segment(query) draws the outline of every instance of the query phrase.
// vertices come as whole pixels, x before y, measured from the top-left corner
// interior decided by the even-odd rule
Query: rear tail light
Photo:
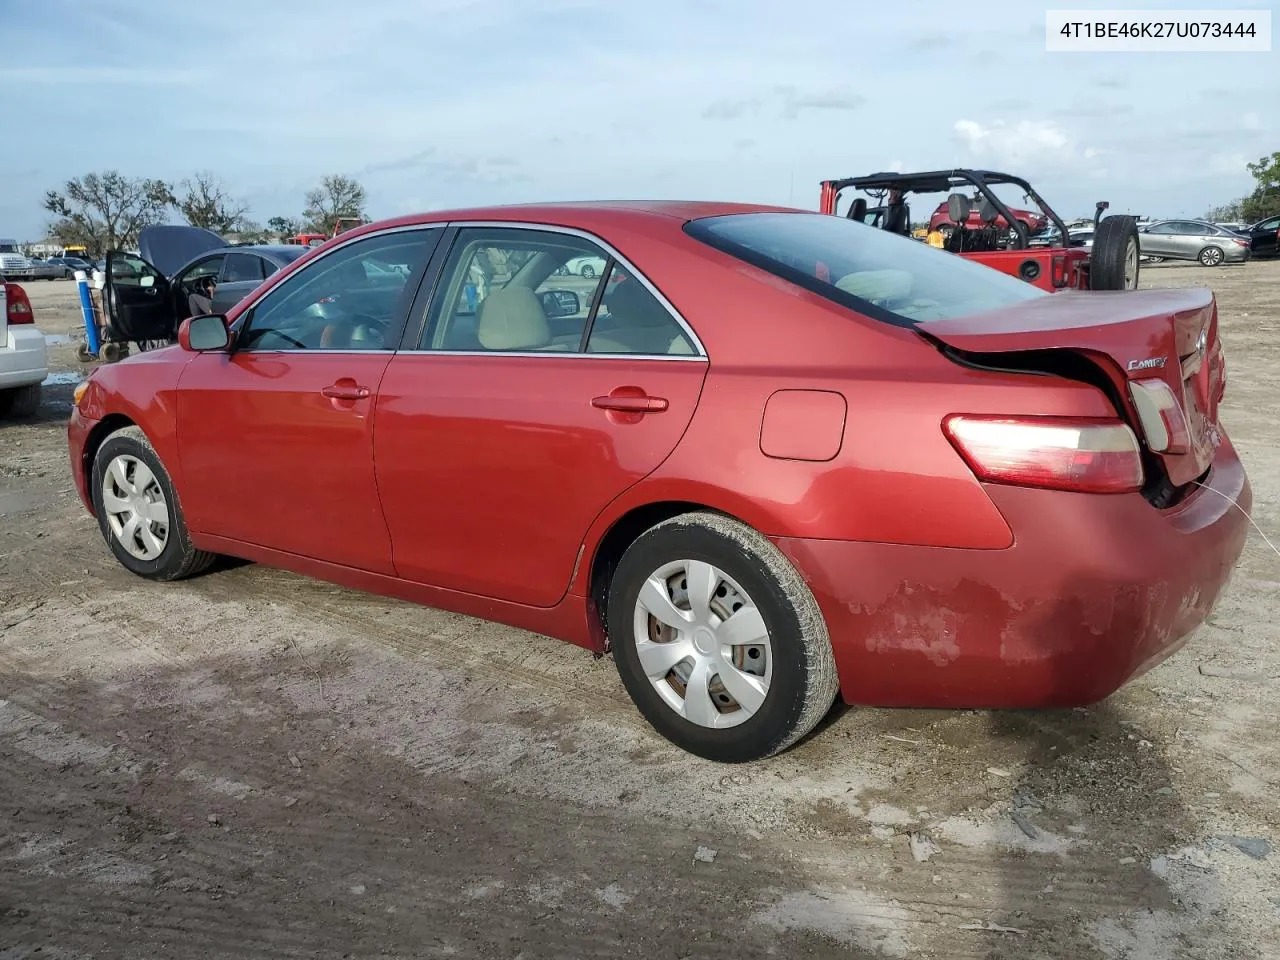
[[[5,286],[7,308],[5,313],[8,325],[34,324],[34,317],[28,296],[22,287],[8,282]]]
[[[1053,256],[1051,262],[1051,283],[1056,288],[1064,287],[1068,284],[1067,273],[1066,258],[1062,256]]]
[[[1004,417],[953,415],[944,420],[943,431],[975,474],[982,480],[997,483],[1091,493],[1122,493],[1140,490],[1144,479],[1139,442],[1131,429],[1120,421],[1047,417]]]
[[[1172,389],[1167,382],[1158,378],[1131,381],[1130,391],[1148,445],[1153,452],[1175,454],[1185,453],[1189,448],[1189,430],[1180,405]]]
[[[1250,241],[1243,239],[1232,239],[1233,243],[1239,246],[1246,247],[1250,245]]]

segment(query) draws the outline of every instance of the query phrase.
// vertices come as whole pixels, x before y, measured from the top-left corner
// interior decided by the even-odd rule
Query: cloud
[[[705,119],[723,120],[739,119],[749,113],[758,114],[761,104],[758,98],[736,100],[728,99],[719,100],[711,104],[700,115]]]
[[[1111,90],[1122,90],[1128,88],[1130,81],[1122,77],[1101,77],[1093,80],[1091,85],[1096,88]]]
[[[957,41],[954,35],[936,33],[924,35],[913,40],[907,45],[907,49],[913,51],[927,51],[948,49],[956,46]]]
[[[849,111],[858,109],[866,103],[866,98],[846,87],[811,93],[800,93],[793,87],[785,86],[776,89],[783,102],[781,114],[785,119],[794,119],[807,110],[826,110]]]
[[[975,159],[994,161],[1014,167],[1062,160],[1068,151],[1070,141],[1066,133],[1055,122],[1026,120],[1010,123],[995,121],[986,125],[965,118],[954,123],[954,134]]]
[[[189,85],[210,80],[211,75],[203,71],[184,69],[167,69],[96,67],[83,67],[67,65],[59,67],[12,67],[0,68],[0,83],[26,83],[46,85],[75,85],[92,84],[115,85],[173,86]]]

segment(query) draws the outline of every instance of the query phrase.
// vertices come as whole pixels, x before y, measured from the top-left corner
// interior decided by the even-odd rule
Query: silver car
[[[1250,255],[1249,240],[1232,231],[1204,221],[1192,220],[1162,220],[1141,226],[1138,231],[1140,250],[1143,257],[1155,262],[1167,259],[1197,261],[1206,266],[1216,266],[1229,262],[1246,262]]]

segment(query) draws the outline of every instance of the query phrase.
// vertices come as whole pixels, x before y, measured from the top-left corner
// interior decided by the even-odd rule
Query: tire
[[[1213,267],[1220,266],[1225,259],[1225,252],[1218,246],[1210,245],[1201,250],[1197,258],[1200,264],[1207,267]]]
[[[111,433],[98,449],[92,465],[91,496],[101,531],[111,550],[122,566],[139,576],[156,581],[170,581],[192,576],[208,569],[217,555],[195,549],[191,543],[177,496],[168,473],[143,431],[134,425]],[[144,532],[140,523],[136,535],[126,538],[135,546],[132,551],[125,543],[129,513],[109,513],[108,502],[113,500],[122,505],[144,502],[154,510]],[[165,518],[163,536],[155,522],[162,511]],[[128,483],[121,483],[119,469]],[[141,474],[138,467],[144,467],[147,474]],[[162,548],[154,552],[157,542]]]
[[[1140,269],[1140,244],[1135,218],[1130,216],[1111,216],[1101,220],[1096,229],[1089,260],[1089,282],[1091,290],[1098,291],[1131,290],[1137,289]]]
[[[591,279],[595,277],[595,268],[589,264],[584,264],[581,269],[581,276],[585,279]]]
[[[736,763],[761,759],[782,752],[812,730],[831,708],[838,691],[837,671],[826,626],[812,593],[794,568],[767,538],[739,522],[715,513],[699,512],[678,516],[646,531],[626,550],[610,582],[607,621],[613,654],[621,679],[637,708],[660,734],[686,751],[715,762]],[[663,609],[668,617],[689,617],[689,631],[680,633],[661,627],[648,605]],[[710,605],[687,601],[688,583],[704,583]],[[733,635],[723,626],[753,606],[758,617],[746,615]],[[689,652],[664,673],[657,673],[681,651]],[[704,607],[706,620],[698,626],[695,608]],[[727,659],[718,651],[732,648],[739,652]],[[714,604],[729,612],[727,619],[710,608]],[[642,654],[648,659],[654,680],[642,665]],[[702,688],[705,698],[692,694]]]
[[[41,403],[42,393],[42,388],[40,384],[31,384],[25,386],[0,390],[0,417],[27,418],[34,416],[38,411]]]

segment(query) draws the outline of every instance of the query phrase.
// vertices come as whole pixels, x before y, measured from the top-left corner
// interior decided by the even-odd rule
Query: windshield
[[[771,273],[875,319],[903,326],[987,311],[1050,295],[1026,282],[904,236],[831,215],[802,213],[747,213],[692,220],[685,229],[692,236]]]

